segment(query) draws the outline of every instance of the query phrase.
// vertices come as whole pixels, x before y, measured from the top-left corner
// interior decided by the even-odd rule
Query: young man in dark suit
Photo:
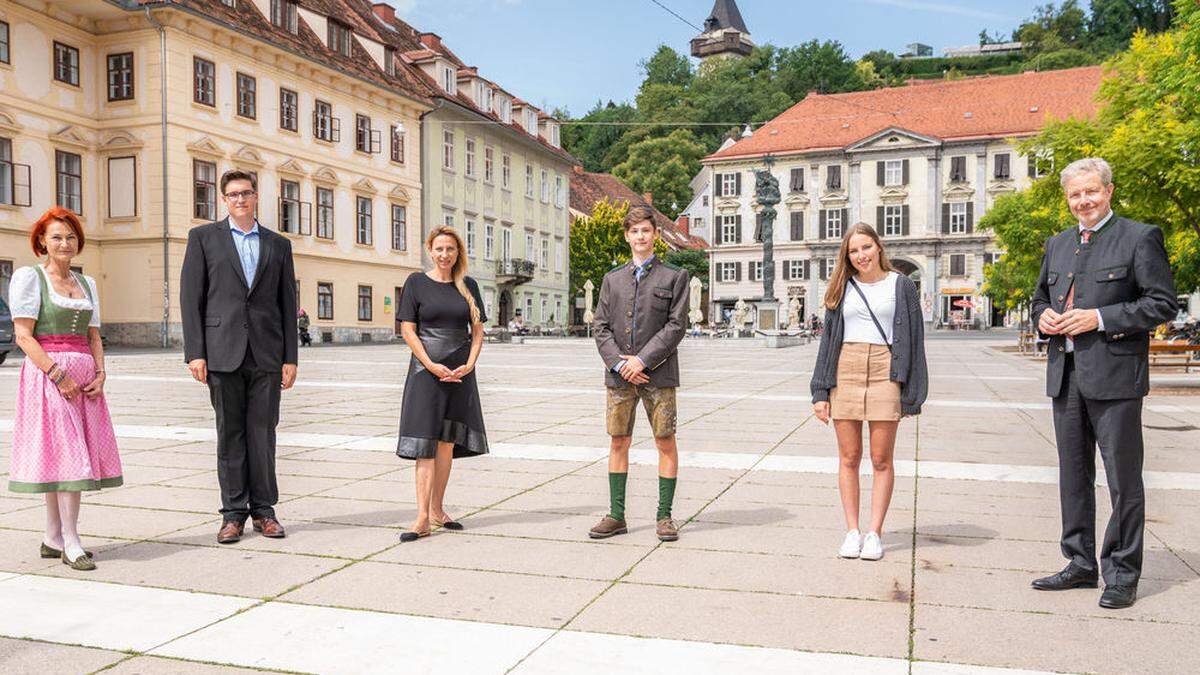
[[[278,498],[275,464],[275,430],[279,416],[281,390],[290,388],[296,379],[298,346],[296,289],[290,240],[260,225],[255,215],[257,187],[254,175],[237,170],[224,173],[219,187],[229,214],[225,219],[195,227],[189,233],[182,271],[180,298],[185,348],[185,360],[195,380],[208,384],[217,426],[218,480],[221,488],[223,521],[217,541],[224,544],[240,541],[247,516],[253,520],[254,529],[267,537],[281,538],[286,535],[273,510]]]
[[[689,291],[687,271],[655,259],[654,248],[659,233],[650,208],[632,207],[625,218],[625,236],[631,248],[632,261],[609,272],[603,280],[592,329],[606,372],[607,406],[607,431],[611,438],[609,463],[610,511],[589,533],[590,538],[601,539],[628,532],[624,517],[628,456],[638,401],[647,412],[659,454],[659,500],[656,532],[660,541],[678,540],[678,528],[671,516],[678,468],[678,455],[675,436],[677,416],[676,398],[679,376],[677,348],[685,333]]]
[[[1149,391],[1148,350],[1151,331],[1177,314],[1177,301],[1163,236],[1159,228],[1114,215],[1110,207],[1114,189],[1110,167],[1102,158],[1085,158],[1068,165],[1060,178],[1071,211],[1079,224],[1047,240],[1031,316],[1043,337],[1049,337],[1047,393],[1052,399],[1060,475],[1060,497],[1063,525],[1060,550],[1070,562],[1061,572],[1032,582],[1036,590],[1095,588],[1100,574],[1106,585],[1098,604],[1111,610],[1133,605],[1142,568],[1144,514],[1142,404]],[[1095,456],[1097,444],[1103,461],[1113,510],[1104,535],[1098,575],[1095,547]]]

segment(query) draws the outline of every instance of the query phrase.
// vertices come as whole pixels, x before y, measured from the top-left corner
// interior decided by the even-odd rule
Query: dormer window
[[[384,71],[390,76],[396,76],[396,50],[390,47],[385,47],[384,58]]]
[[[560,147],[560,130],[558,125],[554,124],[549,126],[550,136],[550,143],[555,147]]]
[[[451,66],[444,66],[442,70],[442,84],[444,91],[448,94],[453,95],[457,93],[456,80],[456,72]]]
[[[293,0],[271,0],[270,7],[272,25],[282,28],[293,34],[297,34],[298,30],[297,3]]]
[[[531,109],[526,111],[526,127],[529,134],[534,136],[538,136],[538,115],[536,110]]]
[[[500,106],[500,119],[506,124],[510,124],[512,121],[512,102],[508,99],[502,99]]]
[[[351,28],[332,19],[329,19],[328,24],[327,45],[330,50],[347,57],[351,56],[351,36],[352,32]]]

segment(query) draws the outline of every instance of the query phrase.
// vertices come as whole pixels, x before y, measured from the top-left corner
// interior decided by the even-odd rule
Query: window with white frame
[[[563,176],[555,174],[555,178],[554,199],[556,207],[561,208],[563,207],[565,202],[564,185]]]
[[[533,314],[534,305],[533,301],[533,297],[531,295],[526,297],[525,306],[526,321],[532,322],[536,319]]]
[[[495,228],[494,223],[485,220],[485,230],[484,234],[485,238],[484,245],[484,257],[489,260],[494,259],[495,247]]]
[[[368,197],[356,196],[356,243],[363,245],[371,245],[373,238],[373,205],[372,200]]]
[[[444,214],[443,222],[446,227],[454,227],[454,218],[453,214]]]
[[[444,66],[442,70],[442,83],[444,91],[451,95],[455,95],[457,92],[456,79],[456,73],[455,69],[449,66]]]
[[[512,237],[512,230],[508,226],[501,229],[501,246],[500,251],[502,260],[507,261],[511,259]]]
[[[479,81],[476,85],[476,99],[481,110],[485,113],[490,113],[492,110],[492,90],[486,83]]]
[[[759,260],[755,260],[750,262],[748,273],[748,281],[761,281],[763,278],[763,261]]]
[[[536,110],[532,109],[527,109],[526,114],[526,127],[529,134],[533,136],[538,136],[538,114]]]
[[[443,131],[443,168],[449,170],[454,170],[455,139],[453,131],[448,130]]]
[[[501,185],[503,189],[510,189],[511,185],[511,156],[507,154],[502,155],[501,178]]]
[[[787,260],[788,270],[787,278],[791,280],[801,280],[805,278],[804,271],[804,260]]]
[[[540,300],[540,313],[542,321],[548,321],[548,299],[546,296],[542,296]]]
[[[826,238],[840,238],[843,232],[842,209],[825,209],[826,219]]]
[[[550,140],[551,144],[555,147],[560,147],[560,130],[558,125],[550,125]]]
[[[534,241],[534,236],[531,232],[527,232],[525,238],[525,244],[524,255],[525,259],[531,261],[535,260]]]
[[[467,255],[472,257],[475,253],[475,246],[476,234],[475,221],[472,217],[465,218],[466,242]]]
[[[903,207],[900,205],[886,205],[884,208],[884,215],[883,232],[884,236],[901,236],[903,229]]]
[[[718,264],[719,268],[719,277],[721,282],[732,282],[736,280],[737,263],[731,262],[723,262]]]
[[[407,211],[406,206],[398,204],[391,204],[392,218],[392,249],[398,251],[403,251],[407,250]]]
[[[541,183],[541,201],[544,203],[548,203],[550,199],[548,171],[544,169],[540,171]]]
[[[837,259],[833,257],[828,257],[824,259],[825,263],[825,268],[826,278],[832,277],[835,267]]]
[[[525,166],[525,196],[532,198],[534,195],[534,172],[532,164],[527,163]]]
[[[726,244],[737,244],[741,243],[738,237],[737,216],[727,215],[718,217],[721,221],[721,243]]]
[[[490,184],[494,182],[494,148],[490,147],[485,147],[484,160],[484,181]]]
[[[950,218],[949,229],[950,234],[962,234],[967,232],[967,202],[951,202],[949,205]]]
[[[467,138],[465,145],[465,151],[464,172],[467,177],[475,177],[475,140]]]
[[[884,167],[884,186],[899,186],[903,184],[903,160],[886,160]]]
[[[1031,178],[1040,178],[1047,175],[1053,171],[1053,152],[1047,149],[1039,149],[1028,158],[1029,164],[1029,173]]]
[[[512,120],[512,101],[506,98],[501,100],[500,109],[500,120],[506,124],[511,124]]]
[[[550,272],[549,263],[550,242],[548,237],[542,237],[540,253],[540,261],[541,269],[546,272]]]
[[[315,191],[316,197],[317,225],[315,235],[319,238],[332,240],[334,236],[334,194],[331,188],[317,187]]]
[[[721,182],[720,187],[719,194],[725,196],[735,196],[737,188],[737,173],[725,173],[720,175]]]

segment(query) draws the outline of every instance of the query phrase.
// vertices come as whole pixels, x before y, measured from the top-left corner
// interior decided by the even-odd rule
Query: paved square
[[[302,350],[299,384],[284,396],[279,436],[280,516],[290,535],[281,541],[251,535],[235,546],[216,545],[218,495],[208,390],[190,380],[177,352],[111,354],[107,390],[125,465],[124,487],[86,495],[80,526],[100,568],[84,574],[36,557],[43,516],[40,496],[2,493],[0,503],[0,671],[24,672],[211,673],[263,669],[310,672],[612,673],[987,672],[990,668],[1117,673],[1200,671],[1200,598],[1200,458],[1200,393],[1150,396],[1146,404],[1147,555],[1138,604],[1123,613],[1098,608],[1099,591],[1035,593],[1028,581],[1060,568],[1056,455],[1041,362],[999,350],[1010,338],[935,336],[928,341],[932,399],[920,418],[903,422],[897,445],[897,485],[884,536],[886,558],[874,563],[836,559],[842,532],[833,431],[810,417],[808,383],[816,346],[770,351],[753,342],[684,341],[680,415],[681,472],[674,513],[684,524],[680,541],[662,545],[654,536],[656,456],[644,417],[637,424],[628,499],[630,535],[592,542],[585,532],[608,509],[603,384],[593,344],[584,340],[548,340],[519,345],[486,345],[478,369],[492,455],[456,461],[446,501],[467,527],[400,547],[396,537],[414,516],[412,466],[392,455],[408,352],[401,344]],[[7,471],[18,360],[0,369],[0,472]],[[1107,493],[1098,486],[1098,518],[1108,518]]]

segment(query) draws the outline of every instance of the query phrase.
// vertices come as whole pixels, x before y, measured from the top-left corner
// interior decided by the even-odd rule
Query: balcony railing
[[[496,270],[497,281],[501,283],[523,283],[532,279],[536,271],[536,265],[534,261],[515,258],[498,260]]]
[[[16,163],[5,160],[0,160],[0,204],[5,205],[24,207],[31,207],[31,170],[29,165]]]

